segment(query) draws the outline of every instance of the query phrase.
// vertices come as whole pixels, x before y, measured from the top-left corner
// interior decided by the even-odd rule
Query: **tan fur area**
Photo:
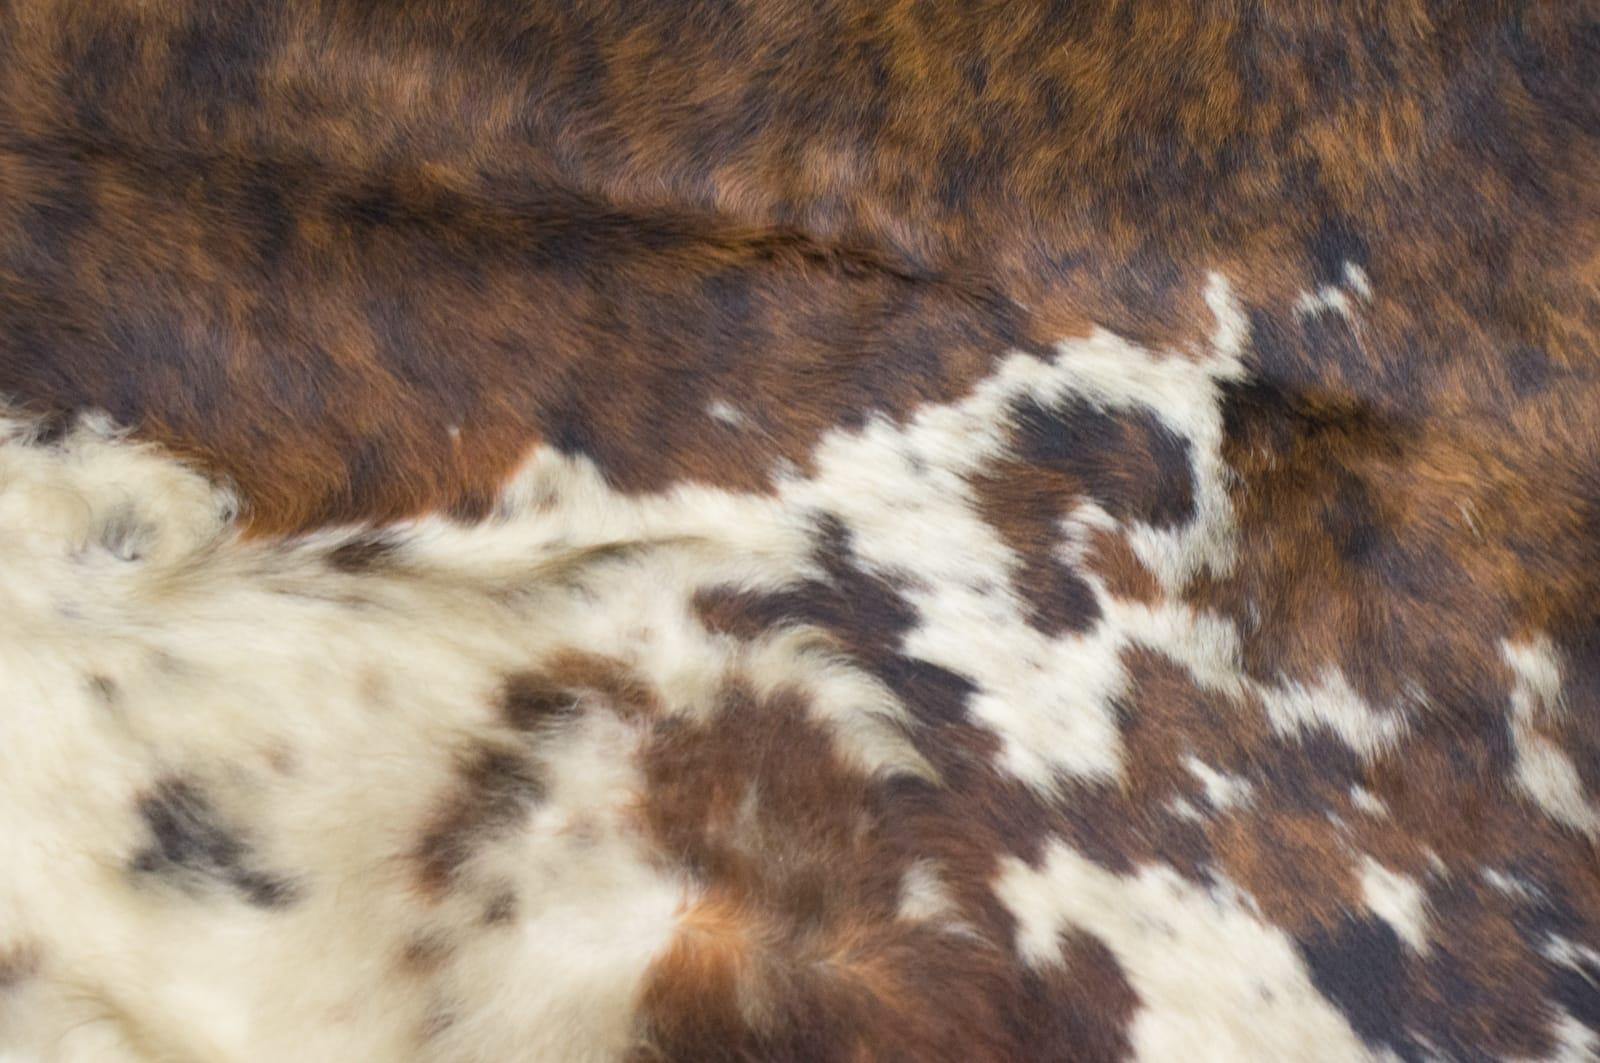
[[[406,0],[16,0],[0,4],[0,497],[0,1063],[548,1060],[706,1063],[1343,1060],[1562,1063],[1600,1059],[1600,13],[1595,3],[1036,0]]]

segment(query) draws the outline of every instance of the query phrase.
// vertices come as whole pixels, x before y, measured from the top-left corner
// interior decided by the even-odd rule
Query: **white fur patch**
[[[1350,748],[1367,757],[1373,757],[1396,745],[1406,726],[1403,717],[1395,711],[1374,709],[1351,686],[1341,672],[1330,668],[1312,685],[1290,683],[1281,687],[1260,689],[1262,697],[1274,726],[1283,733],[1302,732],[1314,727],[1325,728],[1340,737]]]
[[[902,879],[898,914],[901,919],[917,922],[933,922],[950,923],[959,912],[959,907],[942,878],[939,867],[930,860],[918,860],[912,864]]]
[[[1567,753],[1534,727],[1539,717],[1554,717],[1564,711],[1561,701],[1560,661],[1554,647],[1546,638],[1540,638],[1530,643],[1504,642],[1502,652],[1515,677],[1511,698],[1512,733],[1517,752],[1516,780],[1521,789],[1553,819],[1592,836],[1600,836],[1600,810],[1585,792],[1578,770]]]
[[[1187,756],[1184,765],[1202,785],[1208,801],[1218,811],[1249,803],[1254,787],[1248,780],[1213,769],[1203,761],[1193,756]]]
[[[1362,863],[1360,879],[1364,900],[1368,908],[1390,925],[1402,941],[1416,953],[1425,954],[1429,949],[1426,895],[1420,886],[1408,876],[1391,871],[1367,856]]]

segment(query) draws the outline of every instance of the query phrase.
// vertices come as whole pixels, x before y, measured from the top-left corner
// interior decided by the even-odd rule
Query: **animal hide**
[[[1600,22],[1593,4],[1171,3],[605,2],[17,0],[0,6],[0,615],[0,1061],[1513,1060],[1600,1060]]]

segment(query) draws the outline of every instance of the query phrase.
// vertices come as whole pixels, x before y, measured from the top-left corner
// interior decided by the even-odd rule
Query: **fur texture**
[[[1600,38],[1594,5],[1260,2],[522,4],[24,0],[0,7],[0,389],[17,405],[0,430],[0,1060],[99,1060],[1564,1060],[1600,1059],[1600,197]]]

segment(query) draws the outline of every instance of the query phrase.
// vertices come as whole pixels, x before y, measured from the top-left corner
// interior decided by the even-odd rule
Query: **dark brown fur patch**
[[[544,663],[540,670],[518,673],[507,678],[501,691],[500,704],[505,721],[518,731],[530,731],[573,717],[587,697],[597,699],[609,711],[624,717],[653,714],[659,708],[657,694],[634,675],[623,662],[579,651],[566,651]]]
[[[542,673],[517,673],[507,678],[501,693],[501,707],[506,721],[517,730],[530,730],[549,722],[569,717],[576,709],[579,699],[578,693],[552,682]]]

